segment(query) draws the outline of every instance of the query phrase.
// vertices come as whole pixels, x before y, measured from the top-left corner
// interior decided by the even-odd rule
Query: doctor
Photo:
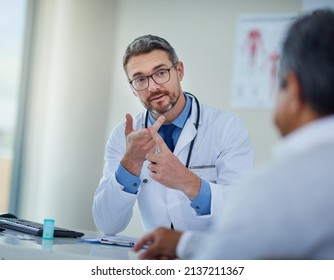
[[[106,234],[116,234],[124,230],[131,220],[134,205],[137,200],[145,232],[161,226],[179,230],[207,230],[220,215],[222,205],[228,194],[230,185],[239,179],[253,165],[253,150],[247,130],[238,117],[233,114],[199,103],[196,97],[181,90],[181,84],[184,74],[183,62],[179,61],[174,49],[165,39],[156,36],[146,35],[136,39],[127,47],[123,60],[123,66],[133,93],[147,109],[133,118],[130,114],[126,114],[126,121],[112,130],[106,146],[103,175],[94,196],[92,212],[97,228]],[[158,132],[166,142],[157,146],[151,135],[150,129]]]

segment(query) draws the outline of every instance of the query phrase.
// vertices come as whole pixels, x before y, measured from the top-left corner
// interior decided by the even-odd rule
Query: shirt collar
[[[181,113],[172,123],[176,126],[182,129],[183,129],[184,126],[190,114],[191,110],[192,101],[190,96],[186,94],[185,95],[186,99],[186,103],[182,112]],[[149,117],[150,123],[154,124],[156,120],[153,116],[151,112],[149,112]]]
[[[275,157],[287,155],[288,156],[292,154],[301,153],[315,146],[328,142],[334,142],[334,115],[333,115],[319,119],[296,130],[280,140],[273,148],[273,154]]]

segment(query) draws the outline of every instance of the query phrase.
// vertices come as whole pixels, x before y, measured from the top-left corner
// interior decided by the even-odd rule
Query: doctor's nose
[[[148,77],[148,88],[149,92],[154,92],[161,87],[160,86],[160,85],[156,83],[152,77]]]

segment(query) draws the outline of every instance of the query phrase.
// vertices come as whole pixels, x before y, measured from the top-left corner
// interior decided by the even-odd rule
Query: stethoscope
[[[200,114],[200,108],[198,99],[192,94],[191,93],[187,93],[185,94],[189,95],[194,98],[195,102],[196,102],[197,112],[197,116],[195,126],[196,130],[198,130]],[[189,150],[185,167],[188,168],[189,166],[191,156],[194,144],[196,137],[196,135],[191,142],[190,145]],[[145,128],[148,128],[148,124],[149,112],[147,109],[145,117]]]

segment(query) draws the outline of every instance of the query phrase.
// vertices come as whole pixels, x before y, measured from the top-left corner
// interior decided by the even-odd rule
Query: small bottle
[[[43,237],[41,238],[48,240],[53,240],[54,236],[54,228],[55,220],[51,219],[44,219],[43,230]]]

